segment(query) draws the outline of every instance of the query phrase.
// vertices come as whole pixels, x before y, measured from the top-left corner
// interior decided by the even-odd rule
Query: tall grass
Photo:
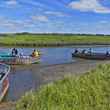
[[[62,80],[49,84],[43,87],[38,91],[34,92],[26,93],[26,95],[21,98],[18,102],[16,106],[16,110],[110,110],[110,65],[100,65],[97,69],[93,70],[92,71],[80,76],[72,76],[66,77]]]
[[[93,35],[95,36],[85,35],[46,35],[48,34],[44,35],[35,35],[31,34],[33,35],[29,34],[30,35],[26,34],[27,35],[23,34],[25,35],[20,34],[22,35],[8,35],[4,37],[0,37],[0,44],[14,45],[18,45],[22,44],[27,45],[25,44],[31,45],[35,44],[36,45],[43,45],[48,44],[48,45],[52,44],[56,45],[61,44],[75,44],[80,43],[78,44],[83,43],[87,44],[94,43],[92,44],[102,43],[107,44],[105,43],[110,43],[110,37],[108,36],[97,36]]]

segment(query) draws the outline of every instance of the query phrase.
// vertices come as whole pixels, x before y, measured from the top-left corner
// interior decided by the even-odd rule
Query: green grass
[[[92,71],[80,76],[70,76],[66,77],[62,80],[58,81],[55,82],[42,87],[38,91],[34,92],[26,93],[26,95],[21,98],[18,102],[16,106],[16,110],[110,110],[110,65],[100,65],[97,69],[93,70]]]
[[[35,45],[39,46],[39,45],[43,46],[44,44],[44,47],[47,43],[47,45],[51,45],[53,44],[57,46],[57,45],[62,44],[60,45],[71,44],[105,44],[109,43],[110,45],[110,36],[106,36],[92,35],[59,35],[55,34],[57,35],[45,34],[47,35],[43,34],[45,35],[41,34],[43,35],[31,34],[23,34],[17,35],[19,34],[12,35],[14,34],[10,35],[12,34],[8,35],[7,35],[4,37],[1,36],[0,39],[0,44],[9,45],[18,45],[19,47],[20,43],[22,45],[33,45],[37,46]]]

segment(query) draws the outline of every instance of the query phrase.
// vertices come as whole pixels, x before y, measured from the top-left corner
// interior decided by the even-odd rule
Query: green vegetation
[[[73,35],[69,34],[71,35],[67,34],[9,34],[5,35],[1,35],[0,40],[0,45],[8,45],[13,46],[11,45],[22,46],[58,46],[69,45],[82,44],[86,45],[84,44],[110,44],[110,36],[94,35]]]
[[[64,78],[63,80],[57,81],[41,88],[40,90],[36,92],[32,92],[28,93],[18,102],[16,106],[16,110],[110,110],[110,65],[100,65],[97,69],[93,70],[92,71],[80,76],[69,76]]]

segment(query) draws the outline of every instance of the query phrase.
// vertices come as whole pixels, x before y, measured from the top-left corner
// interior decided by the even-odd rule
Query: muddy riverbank
[[[22,66],[16,66],[12,67],[12,70],[9,77],[10,77],[10,89],[4,102],[0,107],[0,110],[12,110],[11,107],[13,108],[15,105],[13,102],[15,103],[19,98],[25,94],[25,92],[29,91],[30,90],[34,90],[39,89],[39,87],[48,83],[52,82],[56,80],[61,79],[65,76],[70,75],[77,75],[84,74],[84,73],[93,69],[96,68],[97,65],[105,63],[110,63],[109,61],[99,61],[81,60],[76,61],[78,62],[64,64],[48,65],[45,66],[41,65],[31,65],[20,67]],[[32,81],[29,80],[31,79],[27,79],[27,75],[31,75],[30,76]],[[5,105],[5,101],[7,102],[7,101],[11,102],[10,101],[13,103],[7,103]],[[15,74],[17,74],[15,78],[12,80],[11,78],[15,76]],[[28,73],[26,73],[26,71],[30,71],[30,74]],[[18,76],[20,80],[20,81],[17,80]],[[27,87],[27,84],[30,84],[30,86],[28,85]],[[17,84],[20,83],[22,84]],[[14,106],[11,106],[12,105]]]
[[[3,102],[5,103],[1,103],[0,106],[0,110],[15,110],[15,102]]]
[[[78,60],[77,62],[61,64],[47,65],[34,65],[20,66],[16,66],[12,67],[11,72],[9,77],[10,81],[10,86],[6,99],[6,101],[15,101],[22,97],[27,91],[39,89],[39,87],[48,83],[52,82],[56,80],[62,79],[64,76],[71,75],[79,75],[91,70],[92,69],[97,68],[95,67],[99,64],[103,64],[105,62],[103,61],[96,61],[82,60]]]

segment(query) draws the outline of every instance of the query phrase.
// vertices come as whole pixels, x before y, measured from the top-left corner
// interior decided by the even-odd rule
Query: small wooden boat
[[[10,66],[9,66],[5,64],[0,64],[0,101],[2,101],[2,100],[6,94],[8,90],[9,86],[8,73],[9,75],[10,70]]]
[[[85,59],[98,60],[110,60],[110,54],[102,53],[84,53],[79,52],[75,53],[72,53],[72,57],[82,58]]]
[[[36,57],[26,56],[17,56],[5,55],[1,55],[0,58],[0,63],[2,63],[14,65],[28,64],[31,64],[38,63],[40,59],[40,57]]]

